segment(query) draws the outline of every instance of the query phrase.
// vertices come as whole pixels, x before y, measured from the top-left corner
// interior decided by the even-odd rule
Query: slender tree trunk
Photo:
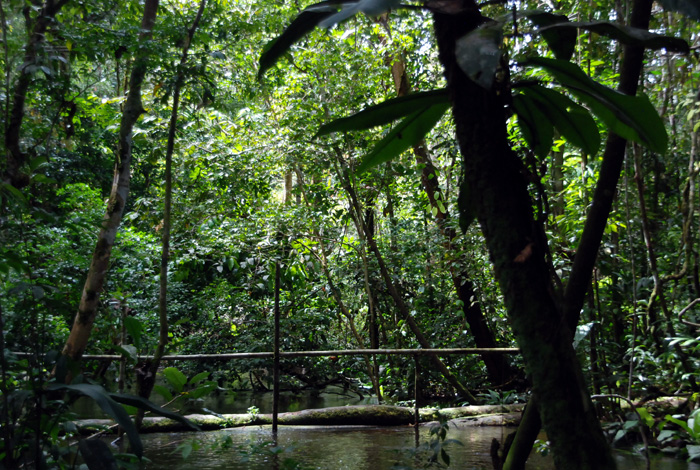
[[[119,226],[121,222],[130,187],[132,151],[132,133],[134,125],[144,110],[141,99],[141,89],[148,65],[149,48],[143,47],[135,58],[130,80],[129,90],[120,125],[119,140],[113,184],[106,212],[98,238],[76,316],[69,336],[62,353],[74,360],[79,360],[85,351],[96,316],[101,293],[111,257],[111,253]],[[146,0],[140,35],[142,43],[150,40],[158,9],[159,0]]]
[[[410,328],[421,347],[426,349],[432,347],[423,333],[419,325],[411,315],[396,286],[377,244],[373,234],[367,230],[367,226],[361,215],[361,207],[354,189],[348,175],[338,170],[339,177],[344,183],[353,215],[353,219],[367,244],[377,260],[381,275],[392,299],[402,318]],[[432,363],[454,389],[471,404],[475,404],[477,400],[471,393],[452,373],[438,356],[430,356]]]
[[[29,182],[29,176],[23,173],[22,168],[29,156],[21,149],[21,130],[25,112],[25,101],[32,82],[32,78],[36,70],[35,64],[37,56],[44,41],[47,29],[55,20],[55,16],[69,0],[46,0],[38,11],[36,19],[31,18],[31,9],[27,6],[25,10],[25,17],[28,34],[27,43],[25,47],[24,62],[20,68],[16,84],[12,93],[12,103],[6,123],[5,138],[6,161],[4,171],[3,179],[17,188],[25,187]],[[3,23],[3,36],[5,27]]]
[[[357,329],[354,321],[354,317],[343,301],[341,292],[334,281],[328,266],[328,255],[325,243],[320,234],[318,229],[314,229],[313,234],[319,246],[320,255],[315,252],[311,247],[307,247],[317,259],[321,265],[322,270],[325,276],[332,294],[342,314],[345,318],[359,348],[363,349],[365,347],[362,337]],[[377,398],[381,402],[382,398],[380,386],[378,378],[378,369],[376,365],[376,356],[371,357],[366,354],[363,358]],[[301,193],[307,205],[310,206],[304,187],[301,172],[297,170],[297,178]],[[370,340],[371,348],[375,349],[379,347],[374,343],[373,327],[372,322],[370,318]],[[370,299],[370,313],[374,310]]]
[[[665,296],[665,280],[660,276],[658,266],[656,253],[652,239],[652,232],[646,206],[644,185],[641,164],[641,149],[636,144],[633,151],[634,157],[635,178],[637,185],[643,236],[647,250],[648,260],[654,286],[647,305],[647,313],[650,318],[655,311],[657,300],[664,316],[663,332],[660,324],[651,324],[651,332],[659,346],[664,347],[663,337],[675,337],[676,333]],[[676,343],[673,347],[679,358],[684,371],[689,376],[688,382],[693,391],[697,391],[698,387],[694,375],[694,370],[689,361],[687,353]]]
[[[138,369],[140,375],[137,379],[139,396],[148,399],[154,387],[156,374],[169,341],[168,334],[169,329],[167,303],[168,281],[168,266],[170,250],[171,217],[172,207],[172,160],[176,135],[180,96],[184,80],[185,68],[187,64],[189,48],[204,11],[207,0],[201,0],[196,16],[187,34],[182,50],[181,59],[176,76],[166,150],[164,213],[162,235],[162,248],[160,270],[159,308],[159,340],[152,360],[148,361],[145,366]],[[144,410],[140,409],[136,419],[136,425],[140,428],[144,415]]]
[[[284,186],[285,190],[284,191],[284,205],[288,205],[292,204],[293,177],[293,173],[291,169],[289,169],[285,172],[284,179],[285,184]]]
[[[479,26],[484,21],[475,2],[465,0],[440,3],[447,10],[434,12],[435,33],[452,103],[453,114],[473,206],[485,237],[512,326],[533,385],[532,391],[539,404],[539,413],[550,440],[556,465],[563,469],[613,469],[615,464],[599,423],[571,343],[572,333],[559,308],[546,257],[547,241],[534,219],[531,200],[520,161],[508,144],[503,98],[509,92],[496,83],[493,90],[486,90],[470,80],[458,66],[455,55],[456,41]]]

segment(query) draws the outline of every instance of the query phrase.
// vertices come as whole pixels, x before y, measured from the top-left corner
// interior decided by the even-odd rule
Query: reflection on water
[[[161,469],[174,470],[195,468],[199,470],[228,469],[265,470],[285,468],[282,461],[290,458],[307,468],[323,470],[389,470],[395,465],[413,466],[422,468],[411,454],[415,444],[414,429],[408,426],[384,428],[370,427],[281,427],[277,436],[277,446],[284,450],[275,457],[270,451],[273,435],[269,429],[256,426],[211,432],[143,435],[146,455],[152,462],[145,468],[156,470]],[[463,445],[450,444],[447,448],[452,464],[449,468],[466,469],[492,469],[489,451],[493,437],[502,442],[511,429],[507,428],[487,427],[451,426],[447,439],[458,439]],[[700,470],[700,466],[671,459],[657,459],[652,464],[652,470]],[[645,469],[645,463],[642,457],[617,453],[618,469]],[[554,468],[551,458],[544,458],[537,454],[533,454],[525,467],[529,470],[550,470]],[[184,461],[178,446],[195,439],[199,446]],[[420,427],[420,440],[425,443],[429,438],[428,427]]]

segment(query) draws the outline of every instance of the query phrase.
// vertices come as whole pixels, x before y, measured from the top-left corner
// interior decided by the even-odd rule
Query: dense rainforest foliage
[[[533,393],[534,427],[548,430],[557,464],[562,468],[613,468],[587,394],[623,396],[636,402],[664,394],[688,398],[684,413],[659,422],[646,414],[610,433],[618,439],[641,424],[658,445],[679,438],[687,445],[684,456],[700,455],[700,426],[691,414],[699,394],[700,206],[697,195],[700,100],[697,46],[699,2],[629,0],[472,2],[465,0],[432,0],[404,5],[390,0],[332,1],[314,4],[217,0],[11,1],[0,4],[2,35],[0,113],[4,138],[0,200],[0,347],[1,351],[0,456],[10,464],[60,465],[61,441],[72,428],[47,418],[67,404],[55,394],[65,383],[99,385],[113,391],[133,388],[148,399],[163,366],[161,356],[271,351],[276,289],[280,300],[283,351],[409,348],[521,347],[522,355],[458,355],[420,358],[422,394],[472,404],[500,395]],[[284,386],[295,390],[342,383],[392,402],[413,399],[414,363],[409,355],[288,358],[281,363]],[[209,384],[266,391],[271,385],[270,359],[177,362],[183,377],[208,377]],[[127,361],[80,360],[83,354],[123,355]],[[570,439],[558,440],[558,429],[569,429]]]

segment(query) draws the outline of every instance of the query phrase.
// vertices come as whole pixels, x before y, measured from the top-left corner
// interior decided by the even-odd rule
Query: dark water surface
[[[290,468],[284,466],[284,459],[292,459],[301,464],[303,469],[334,470],[387,470],[400,465],[404,468],[424,468],[421,464],[426,461],[411,455],[415,445],[415,430],[411,427],[328,427],[310,426],[280,427],[277,436],[278,455],[271,455],[273,436],[269,427],[252,426],[212,432],[159,434],[144,435],[145,454],[152,462],[145,468],[167,470],[194,469],[200,470],[231,469],[262,470]],[[459,440],[463,445],[449,444],[446,448],[451,459],[450,469],[492,469],[489,451],[493,437],[501,441],[513,428],[461,426],[451,426],[447,438]],[[700,466],[673,459],[656,457],[652,463],[652,470],[700,470]],[[624,453],[616,453],[619,470],[647,468],[641,456]],[[527,465],[527,470],[550,470],[554,468],[551,458],[532,453]],[[184,461],[179,446],[187,445],[195,440],[199,446]],[[420,442],[424,443],[430,439],[428,426],[421,426],[420,431]]]

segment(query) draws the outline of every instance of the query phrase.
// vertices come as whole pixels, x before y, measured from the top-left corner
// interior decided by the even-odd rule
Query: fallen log
[[[358,405],[305,410],[278,414],[278,423],[285,426],[306,425],[329,426],[396,426],[414,424],[414,408],[384,405]],[[419,409],[419,421],[423,423],[443,420],[454,420],[460,418],[470,418],[459,422],[464,425],[485,426],[516,425],[525,404],[514,404],[510,405],[488,405],[438,409],[434,408]],[[203,430],[215,430],[227,428],[257,425],[270,425],[272,421],[272,414],[227,414],[223,415],[193,414],[185,416]],[[184,432],[192,430],[182,423],[161,417],[147,417],[143,420],[141,433],[166,432]],[[114,423],[108,419],[84,419],[75,421],[76,426],[81,434],[87,434],[107,429]]]

